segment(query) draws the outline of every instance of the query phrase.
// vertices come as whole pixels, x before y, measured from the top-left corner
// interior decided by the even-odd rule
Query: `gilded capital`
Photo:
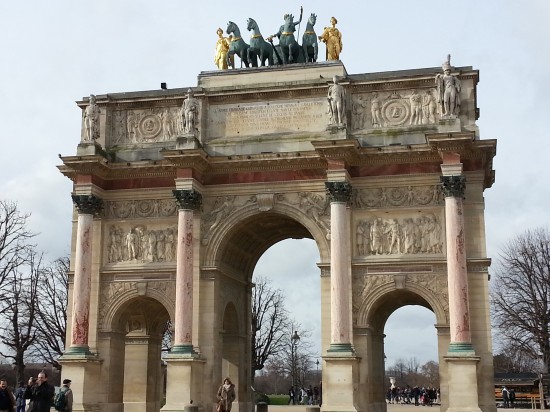
[[[461,175],[456,175],[454,176],[440,176],[441,185],[442,191],[445,197],[456,197],[463,198],[465,191],[465,186],[466,178]]]
[[[72,199],[75,206],[80,214],[87,214],[98,215],[102,211],[103,207],[103,200],[95,195],[71,195]]]
[[[176,202],[180,210],[198,210],[202,203],[202,194],[194,190],[173,190],[173,194],[176,199]]]
[[[352,187],[350,183],[345,181],[343,182],[325,182],[326,192],[329,198],[330,202],[343,202],[347,203],[351,198],[352,191]]]

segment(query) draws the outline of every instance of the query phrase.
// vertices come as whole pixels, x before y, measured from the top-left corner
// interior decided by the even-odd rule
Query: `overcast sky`
[[[213,59],[217,27],[225,29],[229,20],[238,24],[244,32],[247,17],[255,18],[265,36],[278,31],[284,13],[299,15],[300,3],[207,1],[203,2],[121,0],[97,0],[90,2],[67,0],[37,1],[0,1],[0,173],[0,198],[16,201],[22,211],[32,213],[30,228],[39,233],[38,244],[52,259],[70,253],[71,182],[57,171],[58,155],[74,155],[79,142],[81,114],[74,101],[91,94],[158,89],[163,81],[171,88],[196,86],[198,72],[215,69]],[[471,0],[457,2],[396,0],[384,2],[340,1],[303,1],[305,19],[313,11],[318,16],[316,28],[318,34],[334,15],[343,36],[342,60],[349,74],[353,74],[440,66],[449,52],[454,66],[472,66],[480,71],[478,98],[480,135],[482,139],[498,139],[495,186],[485,192],[488,257],[497,258],[499,249],[507,239],[529,228],[549,225],[547,167],[550,79],[550,1]],[[319,273],[315,265],[319,255],[313,246],[303,246],[303,254],[289,253],[297,247],[288,241],[263,257],[256,273],[272,275],[282,287],[302,279],[300,285],[288,290],[288,302],[300,322],[311,329],[318,325]],[[390,319],[386,332],[386,353],[390,363],[400,357],[415,357],[421,362],[436,358],[434,315],[425,310],[415,311],[399,310]],[[324,57],[324,45],[319,54]]]

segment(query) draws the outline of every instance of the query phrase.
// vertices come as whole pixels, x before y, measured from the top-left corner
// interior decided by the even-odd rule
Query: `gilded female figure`
[[[342,50],[342,36],[339,30],[335,27],[337,23],[337,19],[335,17],[331,17],[330,22],[333,27],[325,27],[323,32],[319,39],[326,44],[326,60],[339,60],[339,57]]]

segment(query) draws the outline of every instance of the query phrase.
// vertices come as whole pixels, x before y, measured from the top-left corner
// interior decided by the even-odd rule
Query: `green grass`
[[[287,405],[289,400],[289,396],[287,395],[269,395],[270,403],[272,405]]]

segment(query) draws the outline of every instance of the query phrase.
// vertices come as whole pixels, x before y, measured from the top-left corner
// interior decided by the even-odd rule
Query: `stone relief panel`
[[[375,214],[366,219],[358,219],[355,223],[355,252],[357,256],[386,256],[390,255],[443,254],[443,227],[441,218],[432,213],[421,213],[417,212],[406,217],[398,217],[390,218]]]
[[[160,225],[138,225],[114,224],[109,226],[106,234],[107,238],[105,242],[106,251],[105,255],[107,264],[132,263],[175,262],[176,258],[177,236],[177,225],[162,226]]]
[[[121,201],[108,201],[104,202],[105,218],[110,219],[122,219],[145,218],[161,218],[177,216],[177,206],[174,198],[168,198],[166,199],[127,200]]]
[[[447,319],[449,315],[449,302],[447,278],[444,273],[439,274],[435,273],[410,273],[408,274],[392,274],[370,275],[354,275],[353,280],[353,324],[358,326],[359,322],[358,316],[361,309],[374,291],[381,286],[390,286],[396,289],[421,289],[429,292],[433,299],[444,311]]]
[[[182,130],[180,111],[179,107],[166,107],[164,108],[154,108],[139,110],[121,110],[113,111],[112,116],[110,145],[125,145],[141,143],[150,143],[174,140]]]
[[[440,117],[436,97],[436,89],[429,89],[414,89],[400,93],[396,91],[388,92],[375,92],[368,94],[354,95],[352,101],[352,128],[355,130],[385,128],[408,127],[422,125],[435,125]]]
[[[441,187],[438,183],[434,185],[397,187],[376,188],[354,189],[351,200],[353,208],[357,209],[381,207],[385,208],[390,207],[413,206],[433,206],[443,204],[444,200],[441,191]]]
[[[324,193],[308,192],[297,192],[299,193],[279,194],[260,194],[249,196],[222,196],[206,201],[204,207],[201,224],[201,241],[203,245],[207,245],[213,233],[220,225],[226,219],[240,209],[255,203],[261,211],[267,211],[272,209],[276,203],[285,204],[297,209],[314,221],[326,233],[327,239],[330,235],[330,202]]]
[[[114,303],[120,299],[123,294],[135,291],[137,295],[143,295],[148,293],[140,290],[139,287],[143,285],[143,281],[130,281],[126,282],[105,282],[101,283],[101,289],[99,299],[98,324],[100,328],[105,328],[111,325],[104,325],[105,317]],[[156,291],[160,295],[165,297],[170,306],[175,306],[175,294],[174,281],[150,281],[146,283],[146,290],[151,291]],[[127,324],[127,331],[132,331],[139,327],[141,330],[144,322],[141,325],[133,323],[129,329]],[[129,320],[136,320],[135,317]]]

